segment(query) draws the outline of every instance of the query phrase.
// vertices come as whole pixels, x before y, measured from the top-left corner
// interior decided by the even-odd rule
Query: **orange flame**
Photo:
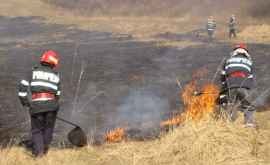
[[[216,100],[219,94],[219,91],[217,86],[213,84],[205,84],[202,88],[201,93],[202,91],[202,95],[196,96],[194,94],[196,88],[196,84],[194,81],[192,82],[186,86],[182,95],[182,98],[185,106],[187,118],[193,120],[197,121],[210,114],[214,112],[216,103]]]
[[[110,143],[114,143],[119,142],[123,140],[125,135],[125,131],[124,128],[116,128],[116,129],[109,131],[105,136],[106,141]]]
[[[162,122],[160,124],[161,127],[168,126],[178,125],[184,122],[188,119],[195,121],[198,121],[204,117],[214,112],[215,108],[216,100],[219,94],[219,91],[217,86],[209,83],[202,86],[202,90],[200,91],[203,94],[198,96],[194,95],[194,93],[198,87],[197,88],[197,84],[195,81],[191,81],[191,83],[187,84],[184,89],[182,95],[180,95],[184,103],[185,107],[185,113],[184,113],[177,115],[170,119]]]
[[[178,125],[184,122],[185,120],[185,116],[180,114],[177,115],[172,118],[165,121],[162,121],[160,124],[161,127],[171,126],[176,125]]]

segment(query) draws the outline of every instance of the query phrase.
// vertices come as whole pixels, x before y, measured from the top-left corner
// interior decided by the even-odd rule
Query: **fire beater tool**
[[[59,117],[57,117],[57,119],[65,123],[75,127],[76,128],[74,128],[69,132],[67,136],[68,136],[68,138],[69,142],[75,146],[80,147],[86,146],[87,144],[87,137],[85,133],[80,126],[69,121],[61,118]]]

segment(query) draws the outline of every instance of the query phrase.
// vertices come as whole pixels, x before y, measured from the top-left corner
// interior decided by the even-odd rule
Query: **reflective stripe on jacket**
[[[227,89],[234,88],[245,88],[249,89],[253,87],[254,85],[253,66],[253,64],[251,60],[241,55],[237,55],[230,58],[225,62],[222,73],[221,77],[222,85],[223,83],[223,88],[229,88]]]
[[[32,113],[38,113],[43,112],[54,111],[58,109],[59,107],[59,103],[58,101],[61,93],[60,86],[60,79],[59,74],[50,67],[45,65],[41,65],[39,66],[34,68],[32,71],[31,77],[29,82],[26,80],[22,80],[20,84],[19,83],[19,88],[18,95],[23,105],[26,105],[30,107],[31,114]]]

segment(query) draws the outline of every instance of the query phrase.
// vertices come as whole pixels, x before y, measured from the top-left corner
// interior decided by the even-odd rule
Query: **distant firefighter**
[[[236,30],[236,20],[235,15],[232,15],[229,20],[228,26],[229,28],[229,38],[233,38],[232,37],[236,38],[237,37],[236,32],[237,28]]]
[[[39,66],[34,67],[31,74],[27,80],[21,80],[21,81],[18,87],[18,95],[21,102],[23,106],[29,107],[29,110],[31,118],[31,131],[32,135],[31,144],[32,154],[37,157],[41,157],[48,152],[50,143],[51,143],[57,112],[59,108],[60,86],[60,80],[58,72],[54,71],[59,62],[59,58],[55,51],[50,50],[44,53],[41,58]]]
[[[214,35],[216,28],[216,21],[215,21],[213,16],[210,16],[208,19],[207,23],[206,28],[208,35],[209,39],[212,40],[214,39]]]
[[[221,80],[222,88],[219,101],[221,105],[226,105],[233,104],[235,109],[235,110],[231,109],[233,108],[227,109],[229,113],[229,117],[233,122],[236,118],[237,112],[238,109],[244,113],[244,117],[246,126],[252,127],[256,125],[254,125],[254,116],[255,108],[252,104],[251,98],[252,94],[251,90],[253,89],[255,84],[254,82],[253,63],[251,57],[245,44],[236,45],[230,57],[225,61],[221,75]]]

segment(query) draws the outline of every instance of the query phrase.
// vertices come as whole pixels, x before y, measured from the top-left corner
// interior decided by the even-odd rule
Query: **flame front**
[[[185,106],[186,116],[187,118],[192,120],[197,121],[210,114],[214,112],[216,103],[216,100],[219,94],[219,91],[217,86],[213,84],[205,84],[202,88],[201,93],[202,91],[202,95],[196,96],[195,97],[194,93],[196,89],[196,82],[192,82],[186,86],[184,91],[182,95],[182,98]]]
[[[198,87],[196,81],[191,81],[190,83],[186,85],[180,98],[182,98],[183,102],[185,106],[185,113],[179,114],[168,120],[161,122],[160,125],[161,127],[168,126],[178,125],[186,121],[187,120],[198,121],[203,118],[203,117],[208,116],[214,112],[216,103],[216,100],[219,94],[219,91],[217,86],[213,84],[208,83],[208,84],[203,85],[201,89],[202,95],[196,96],[194,93]]]
[[[179,114],[177,115],[172,118],[165,121],[162,121],[160,124],[161,127],[169,126],[178,125],[184,122],[185,120],[185,116],[183,115]]]
[[[116,129],[109,131],[105,136],[106,141],[110,143],[114,143],[122,141],[124,138],[125,132],[124,128],[116,128]]]

